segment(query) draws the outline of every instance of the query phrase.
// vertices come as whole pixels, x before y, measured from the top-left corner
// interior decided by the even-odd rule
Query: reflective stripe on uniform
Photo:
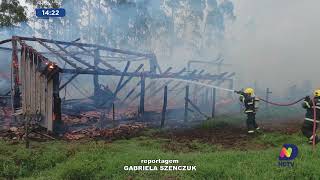
[[[305,120],[313,122],[314,120],[315,119],[308,118],[304,118]],[[316,120],[317,123],[320,123],[318,122],[320,121]]]
[[[308,139],[311,140],[313,139],[313,135]]]
[[[253,104],[253,102],[249,102],[246,104],[251,105]]]
[[[313,109],[315,107],[316,109],[320,109],[320,107],[319,106],[312,106]]]
[[[305,105],[309,108],[310,108],[310,106],[308,102],[306,101],[304,101]]]
[[[252,110],[246,110],[245,112],[247,113],[248,112],[255,112]]]
[[[245,97],[242,95],[240,95],[240,98],[243,103],[244,103]]]
[[[255,131],[252,130],[248,131],[248,133],[255,133],[253,132]]]

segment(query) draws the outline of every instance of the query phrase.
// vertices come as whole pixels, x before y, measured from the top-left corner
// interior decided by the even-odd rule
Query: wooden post
[[[145,91],[145,78],[143,75],[141,78],[141,88],[140,103],[139,109],[139,113],[143,118],[144,111],[144,107]]]
[[[167,106],[167,86],[165,86],[164,91],[163,106],[162,110],[161,123],[161,128],[165,127],[164,126],[165,119]]]
[[[25,136],[25,140],[26,144],[25,144],[27,149],[28,149],[30,145],[29,138],[29,130],[30,126],[29,128],[30,123],[30,119],[29,115],[26,116],[25,129],[26,131]]]
[[[12,103],[13,112],[15,112],[16,109],[20,107],[20,97],[19,80],[19,65],[17,45],[17,41],[14,37],[14,39],[12,39],[12,59],[11,74],[11,78],[13,82],[11,89]]]
[[[97,74],[95,74],[94,76],[93,74],[94,89],[94,96],[95,96],[99,95],[97,94],[99,89],[100,89],[99,84],[99,78]],[[94,67],[96,71],[98,69],[99,59],[99,51],[98,49],[94,51]]]
[[[204,102],[204,106],[208,106],[209,102],[209,88],[206,88],[205,93],[204,99],[205,97]]]
[[[53,123],[54,130],[60,131],[62,127],[63,123],[62,125],[61,108],[61,99],[59,95],[59,85],[60,87],[59,78],[59,73],[57,73],[53,75],[53,114],[54,120],[53,118],[54,124]]]
[[[26,87],[26,50],[25,46],[23,46],[21,52],[21,77],[22,93],[22,108],[23,112],[26,112],[26,95],[25,91]]]
[[[215,112],[216,98],[216,90],[217,89],[213,88],[212,93],[212,118],[216,117],[215,116]]]
[[[50,132],[54,131],[53,130],[53,99],[53,79],[48,79],[46,96],[46,105],[47,109],[46,110],[47,126],[47,130]]]
[[[115,105],[113,102],[112,107],[112,124],[114,128],[115,126]]]
[[[188,102],[189,96],[189,85],[186,86],[185,102],[185,106],[184,117],[184,121],[187,122],[188,120],[188,104],[189,100]]]

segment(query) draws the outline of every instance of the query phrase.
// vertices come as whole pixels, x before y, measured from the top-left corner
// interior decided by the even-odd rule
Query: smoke
[[[320,87],[320,81],[318,76],[320,61],[318,60],[319,54],[318,48],[320,23],[317,19],[319,15],[319,8],[320,2],[315,0],[306,1],[294,0],[285,0],[281,1],[273,0],[250,0],[246,1],[234,0],[235,10],[235,14],[237,14],[237,21],[228,28],[228,40],[226,40],[227,54],[227,59],[231,61],[234,65],[234,69],[237,73],[238,81],[238,87],[253,86],[255,80],[261,88],[265,88],[269,87],[274,93],[285,94],[288,87],[298,85],[303,89],[308,88],[305,85],[309,80],[314,88]],[[310,93],[313,89],[305,89]]]
[[[257,86],[261,89],[270,88],[276,94],[280,95],[288,92],[288,87],[296,85],[301,88],[310,81],[313,88],[320,87],[320,81],[316,76],[320,62],[317,61],[320,23],[317,19],[319,13],[317,8],[320,2],[313,0],[306,2],[298,0],[249,0],[245,1],[237,0],[228,1],[224,0],[175,1],[161,0],[144,1],[140,0],[117,4],[113,1],[101,1],[97,0],[87,1],[70,0],[62,1],[62,5],[67,11],[67,16],[61,19],[37,19],[31,11],[36,8],[21,2],[28,7],[30,20],[27,24],[21,24],[16,28],[4,28],[0,30],[1,39],[13,35],[33,36],[70,41],[80,37],[82,42],[97,43],[117,48],[156,53],[161,67],[173,66],[177,69],[186,66],[188,60],[194,59],[205,60],[213,60],[220,54],[224,55],[225,62],[233,64],[232,68],[224,70],[236,72],[236,88],[242,88],[248,86]],[[215,73],[215,69],[207,69]],[[311,91],[307,89],[304,93]]]

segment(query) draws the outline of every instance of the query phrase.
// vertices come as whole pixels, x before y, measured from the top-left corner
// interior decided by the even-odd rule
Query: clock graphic
[[[36,16],[41,18],[58,17],[64,17],[66,13],[65,9],[63,8],[37,8],[36,11]]]

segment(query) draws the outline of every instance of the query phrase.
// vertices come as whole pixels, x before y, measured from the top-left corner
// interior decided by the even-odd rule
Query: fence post
[[[205,93],[203,106],[204,104],[205,107],[207,107],[209,103],[209,88],[206,88]],[[208,109],[206,108],[206,112]]]
[[[94,96],[97,97],[98,97],[98,92],[100,88],[99,81],[99,76],[97,75],[93,75],[94,92]],[[94,51],[94,69],[97,70],[98,68],[99,60],[100,54],[99,56],[99,51],[98,49]]]
[[[163,106],[161,120],[161,128],[165,127],[164,126],[165,119],[167,106],[167,86],[165,86],[164,91]]]
[[[115,126],[115,105],[116,104],[112,103],[112,124],[114,128]]]
[[[217,89],[213,88],[212,93],[212,118],[216,117],[215,116],[215,112],[216,98],[216,90]]]
[[[143,75],[141,78],[141,89],[140,100],[139,113],[141,116],[142,118],[144,114],[144,108],[145,92],[145,78]]]
[[[188,102],[189,96],[189,85],[186,86],[185,102],[185,108],[184,117],[184,121],[187,122],[188,120],[188,104],[189,100]]]
[[[26,142],[25,147],[28,149],[30,146],[29,136],[30,130],[30,126],[29,128],[30,124],[30,118],[28,114],[25,119],[26,119],[25,126],[25,132],[26,130],[25,137],[25,144]]]

